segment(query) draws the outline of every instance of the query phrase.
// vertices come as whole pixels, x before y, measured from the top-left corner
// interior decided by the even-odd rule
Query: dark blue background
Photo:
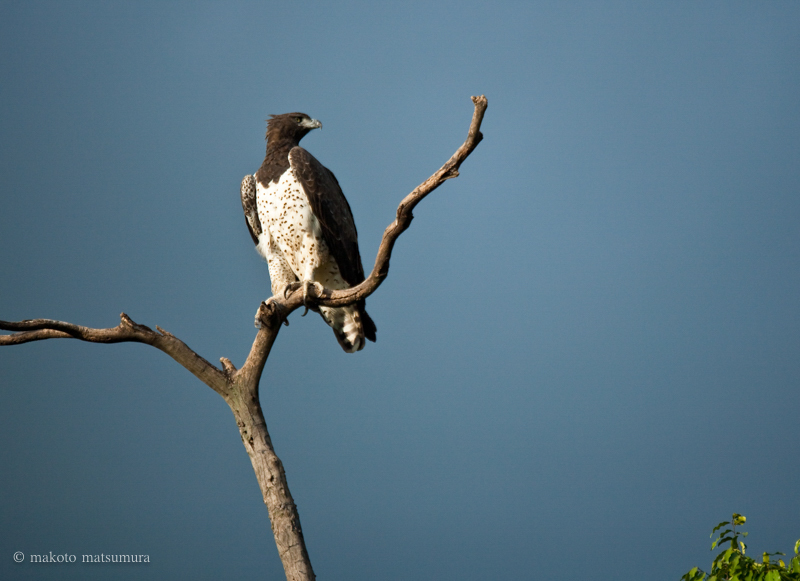
[[[279,337],[260,386],[265,415],[299,509],[312,562],[320,579],[676,579],[694,565],[709,567],[709,529],[735,511],[747,515],[751,552],[791,550],[800,533],[800,34],[800,6],[795,2],[408,2],[389,5],[370,2],[4,2],[0,6],[0,319],[53,318],[96,327],[114,327],[122,310],[138,322],[171,331],[212,362],[225,355],[241,366],[254,336],[253,313],[269,292],[267,268],[254,251],[241,214],[238,184],[262,159],[267,114],[300,110],[325,122],[302,143],[336,174],[353,208],[367,268],[400,199],[447,160],[464,139],[472,111],[469,95],[487,94],[486,138],[453,179],[418,207],[413,225],[396,246],[390,276],[369,303],[379,340],[355,356],[344,355],[319,316],[294,317]],[[0,574],[4,579],[280,579],[283,575],[257,485],[230,412],[218,396],[161,352],[136,344],[105,346],[60,340],[0,349],[0,436],[2,440]],[[149,553],[147,566],[14,564],[14,553]]]

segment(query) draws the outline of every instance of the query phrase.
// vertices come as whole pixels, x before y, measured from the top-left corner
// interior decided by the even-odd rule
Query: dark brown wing
[[[344,280],[350,287],[361,283],[365,278],[358,245],[357,232],[350,207],[334,175],[309,153],[300,147],[293,147],[289,154],[289,161],[296,177],[304,189],[314,214],[320,223],[325,241],[338,266]]]
[[[246,175],[242,181],[240,191],[242,205],[248,228],[255,245],[259,244],[258,238],[263,230],[258,216],[256,200],[256,178],[252,175]]]

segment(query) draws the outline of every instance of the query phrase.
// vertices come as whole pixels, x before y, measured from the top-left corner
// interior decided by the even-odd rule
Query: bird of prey
[[[241,184],[241,198],[247,225],[258,253],[267,260],[273,296],[282,295],[295,283],[302,283],[305,302],[309,286],[343,289],[357,285],[365,278],[358,245],[357,231],[350,207],[334,174],[299,145],[299,141],[310,131],[323,125],[302,112],[271,116],[267,123],[267,144],[265,160],[255,174],[245,176]],[[364,300],[345,307],[318,307],[318,311],[331,328],[344,351],[350,353],[362,350],[366,340],[376,341],[376,325],[366,312]]]

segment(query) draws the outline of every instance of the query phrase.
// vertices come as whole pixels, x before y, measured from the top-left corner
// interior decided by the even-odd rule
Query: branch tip
[[[156,328],[158,332],[167,337],[174,337],[174,335],[166,331],[160,327],[161,326],[156,325]]]
[[[125,313],[123,311],[120,315],[121,322],[121,326],[126,327],[132,328],[136,328],[137,324]]]
[[[236,367],[232,363],[229,359],[225,357],[221,357],[220,360],[224,371],[230,376],[236,373],[237,371]]]
[[[479,104],[484,108],[488,105],[488,101],[484,94],[479,96],[472,96],[471,99],[473,103],[477,106],[479,106]]]

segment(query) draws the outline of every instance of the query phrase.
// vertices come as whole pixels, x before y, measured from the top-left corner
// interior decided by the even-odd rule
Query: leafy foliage
[[[744,516],[734,513],[731,521],[719,523],[711,533],[712,539],[716,532],[723,528],[712,544],[711,550],[726,543],[730,543],[729,547],[715,557],[710,574],[694,567],[682,577],[680,581],[800,581],[800,539],[795,544],[794,550],[795,555],[787,566],[781,558],[773,560],[772,557],[786,555],[780,552],[772,553],[763,552],[761,564],[745,554],[746,544],[739,539],[746,537],[748,533],[736,531],[736,527],[742,525],[747,521]]]

